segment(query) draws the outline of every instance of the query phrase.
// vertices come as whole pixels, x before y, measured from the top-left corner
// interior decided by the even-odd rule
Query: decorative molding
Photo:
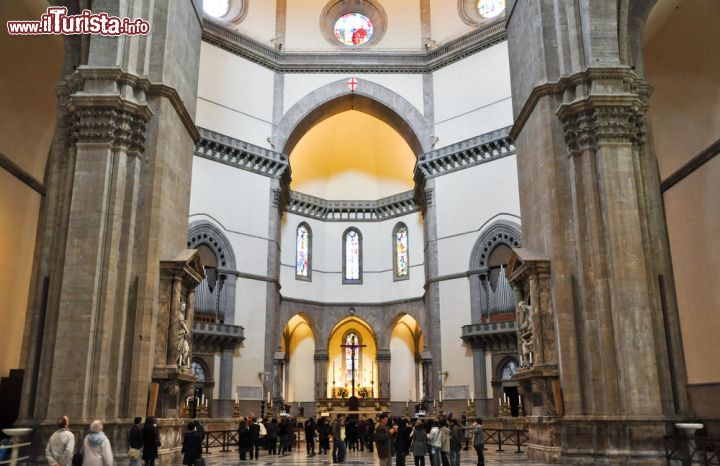
[[[223,270],[228,270],[235,271],[236,267],[236,263],[234,251],[231,244],[220,228],[207,221],[199,221],[191,223],[188,233],[188,239],[186,244],[189,249],[194,249],[203,244],[207,245],[215,254],[218,260],[218,271]]]
[[[418,158],[415,170],[415,177],[431,178],[491,161],[515,154],[515,146],[509,135],[511,127],[506,127],[501,129],[422,154]]]
[[[522,235],[520,226],[516,223],[505,220],[498,220],[486,228],[478,239],[473,247],[470,258],[470,270],[476,273],[482,273],[487,271],[488,267],[486,261],[494,248],[499,244],[504,244],[511,248],[517,248],[521,247],[522,241]]]
[[[511,349],[517,352],[517,329],[515,320],[465,325],[461,327],[461,339],[465,342],[484,349]]]
[[[120,108],[101,105],[97,105],[100,99],[93,97],[85,98],[87,106],[78,106],[75,97],[71,97],[67,107],[71,111],[70,138],[71,143],[105,143],[118,147],[124,147],[132,152],[143,153],[149,113],[140,114]],[[148,113],[149,108],[145,107]]]
[[[91,106],[93,100],[104,99],[108,106],[116,106],[121,105],[129,109],[139,106],[148,106],[145,100],[147,96],[157,95],[168,99],[191,137],[196,142],[199,138],[199,134],[193,118],[189,113],[183,101],[175,88],[164,83],[154,83],[146,76],[139,76],[125,71],[118,67],[96,67],[80,66],[58,87],[58,93],[61,99],[84,100]],[[89,81],[100,81],[110,85],[113,93],[95,95],[82,93],[84,85]],[[121,95],[136,95],[136,102],[121,98]],[[152,114],[148,108],[148,119]]]
[[[298,192],[290,191],[290,201],[286,208],[286,212],[323,221],[334,222],[359,222],[382,221],[419,211],[419,207],[414,199],[414,191],[409,191],[377,200],[327,200]]]
[[[289,183],[290,171],[288,157],[284,154],[267,149],[199,127],[200,138],[195,147],[194,155],[273,178],[280,178]]]
[[[459,37],[433,47],[426,51],[341,50],[333,51],[284,52],[249,38],[218,23],[205,19],[202,36],[204,41],[253,62],[277,72],[288,73],[333,73],[337,72],[350,73],[429,73],[507,40],[504,21],[487,27],[474,30]]]
[[[515,141],[541,98],[551,95],[559,95],[582,86],[584,89],[591,90],[597,87],[601,87],[605,90],[602,95],[606,95],[610,92],[616,91],[620,93],[625,92],[634,92],[644,105],[653,90],[651,86],[636,75],[630,67],[619,66],[610,68],[588,68],[583,71],[570,75],[561,77],[558,81],[543,83],[534,87],[528,96],[520,111],[516,116],[515,121],[510,132],[510,137]],[[581,98],[583,92],[577,92],[577,99]],[[592,86],[596,81],[601,86]]]
[[[333,46],[341,50],[352,50],[369,49],[381,41],[385,33],[387,26],[387,15],[381,4],[375,0],[330,0],[323,9],[320,16],[319,25],[320,30],[328,43]],[[334,27],[337,20],[342,16],[349,13],[359,13],[367,17],[373,25],[373,34],[365,44],[356,46],[347,46],[338,41],[335,35]]]

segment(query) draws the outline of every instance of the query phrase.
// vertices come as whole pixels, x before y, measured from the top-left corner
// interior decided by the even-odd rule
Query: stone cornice
[[[363,50],[355,51],[342,50],[334,51],[300,52],[283,52],[254,40],[246,36],[209,20],[205,20],[202,35],[204,41],[277,72],[288,73],[330,73],[334,72],[375,73],[426,73],[434,71],[506,40],[507,36],[504,23],[497,23],[485,28],[479,29],[431,48],[426,51],[383,51],[379,49],[372,51]]]
[[[297,192],[290,192],[290,200],[286,208],[287,212],[323,221],[337,222],[346,221],[358,222],[381,221],[419,211],[419,207],[414,199],[414,191],[408,191],[399,194],[376,200],[327,200]]]
[[[270,177],[284,179],[289,183],[290,173],[288,158],[285,154],[267,149],[199,127],[200,139],[196,144],[194,152],[197,156]]]
[[[200,136],[193,120],[180,96],[175,88],[165,83],[155,83],[145,76],[139,76],[125,71],[118,67],[95,67],[79,66],[75,72],[67,78],[63,84],[59,87],[58,92],[61,98],[68,97],[75,92],[83,94],[83,87],[87,81],[102,81],[115,83],[115,91],[118,98],[122,96],[123,100],[130,100],[123,96],[133,95],[136,90],[148,95],[157,95],[168,99],[191,137],[196,143]],[[145,104],[144,98],[137,104]],[[106,99],[113,94],[105,94]]]
[[[631,90],[639,95],[643,100],[647,100],[652,91],[652,87],[638,77],[630,67],[621,66],[609,68],[588,68],[583,71],[566,76],[561,77],[558,81],[542,83],[534,87],[517,116],[510,132],[510,137],[515,141],[541,98],[551,95],[559,95],[568,90],[573,90],[584,84],[588,93],[599,90],[595,83],[602,83],[604,88],[600,91],[604,93],[613,92],[608,89],[613,88],[619,92]],[[578,93],[577,98],[581,98],[582,93]]]
[[[515,154],[515,147],[509,135],[510,127],[506,127],[423,154],[418,157],[415,169],[415,178],[431,178],[491,161]]]

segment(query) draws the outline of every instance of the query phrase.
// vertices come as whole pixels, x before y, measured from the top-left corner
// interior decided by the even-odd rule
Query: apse
[[[310,129],[297,143],[290,154],[292,173],[291,189],[323,199],[342,200],[375,200],[413,189],[413,172],[415,157],[409,145],[395,129],[378,118],[356,110],[348,110],[327,118]]]

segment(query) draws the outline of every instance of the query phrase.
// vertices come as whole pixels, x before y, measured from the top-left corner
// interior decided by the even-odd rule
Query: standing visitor
[[[142,430],[143,440],[143,449],[142,458],[144,461],[144,466],[155,466],[155,461],[158,457],[158,449],[161,445],[155,417],[147,417]]]
[[[482,419],[478,418],[473,424],[471,429],[473,434],[473,446],[475,449],[478,457],[477,466],[484,466],[484,437],[483,439],[484,430],[482,424]]]
[[[378,454],[380,466],[392,466],[392,448],[393,438],[397,431],[397,426],[388,427],[388,415],[384,413],[379,416],[379,423],[375,430],[374,439]]]
[[[344,463],[346,451],[345,439],[346,439],[344,418],[342,414],[338,414],[337,418],[333,423],[332,427],[333,445],[333,463]]]
[[[197,461],[202,457],[202,434],[197,430],[195,422],[188,422],[187,427],[188,431],[184,434],[183,439],[181,452],[183,455],[183,465],[195,466]]]
[[[255,459],[257,460],[259,455],[260,441],[260,426],[257,419],[253,416],[248,419],[249,424],[248,428],[250,437],[249,454],[250,460]]]
[[[313,418],[311,418],[306,421],[304,431],[305,429],[306,448],[308,456],[315,456],[315,442],[314,440],[316,428]]]
[[[461,427],[456,419],[453,419],[452,422],[450,444],[450,462],[451,466],[460,466],[460,451],[462,447],[463,437],[464,436],[462,427]]]
[[[319,440],[319,445],[318,450],[319,454],[327,454],[329,450],[330,425],[325,418],[320,418],[317,425],[317,428]]]
[[[450,435],[449,422],[444,419],[441,422],[441,454],[442,466],[450,466],[449,458],[450,450]]]
[[[130,462],[130,466],[138,466],[141,458],[143,446],[143,436],[141,424],[143,418],[135,416],[133,425],[130,428],[128,432],[128,455]]]
[[[94,420],[90,426],[90,433],[85,438],[83,444],[83,466],[113,466],[113,454],[109,439],[106,436],[103,431],[103,423],[99,420]]]
[[[273,418],[267,428],[268,455],[273,455],[277,454],[276,448],[279,432],[279,426],[276,418]]]
[[[417,420],[413,429],[410,435],[411,439],[411,448],[414,458],[414,466],[425,466],[425,455],[427,440],[427,434],[422,421],[421,420]]]
[[[372,418],[369,418],[367,424],[367,444],[368,452],[372,453],[373,451],[373,440],[374,436],[375,426],[374,422]]]
[[[430,458],[431,466],[441,466],[440,456],[440,452],[442,444],[441,434],[438,421],[433,419],[430,430],[428,434],[428,439],[430,450]]]
[[[410,444],[410,432],[407,424],[407,420],[403,418],[400,418],[397,423],[397,433],[395,437],[396,451],[396,466],[405,466],[405,459],[409,452]]]
[[[247,421],[244,417],[240,417],[239,424],[237,432],[238,436],[239,456],[240,460],[243,461],[247,460],[247,453],[250,449],[251,445],[251,439]]]
[[[57,423],[58,428],[51,436],[46,446],[45,453],[49,466],[70,466],[74,452],[75,444],[75,439],[73,434],[69,429],[69,418],[66,416],[62,416]]]

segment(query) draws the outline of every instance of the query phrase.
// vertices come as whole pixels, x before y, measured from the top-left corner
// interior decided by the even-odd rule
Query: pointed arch
[[[220,228],[209,222],[205,221],[199,221],[191,223],[188,233],[187,248],[195,248],[203,243],[212,249],[218,260],[218,268],[233,271],[237,270],[235,255],[232,246]]]
[[[301,222],[296,229],[296,258],[295,262],[296,266],[295,271],[295,277],[297,280],[312,281],[312,230],[307,222]]]
[[[487,261],[493,248],[498,244],[504,244],[509,247],[520,247],[522,243],[522,234],[519,224],[506,220],[498,220],[489,226],[480,236],[473,247],[470,258],[469,270],[474,271],[484,271],[488,269]]]
[[[355,91],[349,91],[346,79],[342,79],[319,88],[305,96],[287,111],[274,129],[272,139],[276,148],[286,154],[290,154],[297,143],[309,129],[328,118],[341,112],[354,109],[375,117],[388,124],[404,138],[416,156],[431,149],[431,127],[421,113],[403,97],[389,89],[374,82],[363,79],[358,79],[358,85]]]
[[[363,261],[363,241],[362,234],[358,228],[354,227],[349,227],[343,232],[342,247],[342,256],[343,260],[342,267],[342,284],[362,284]]]

